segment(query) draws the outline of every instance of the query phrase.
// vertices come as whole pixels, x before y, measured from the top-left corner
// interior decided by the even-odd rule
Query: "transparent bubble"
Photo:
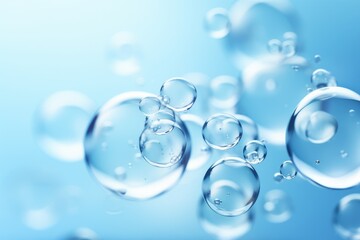
[[[208,11],[205,18],[205,28],[206,30],[212,38],[219,39],[223,38],[228,35],[228,34],[230,30],[230,24],[228,16],[227,10],[223,8],[215,8]]]
[[[215,78],[211,81],[210,90],[211,88],[211,97],[210,101],[213,106],[219,109],[230,109],[236,106],[237,102],[238,103],[241,92],[241,90],[240,81],[232,76],[223,75]]]
[[[273,178],[275,181],[276,182],[280,183],[284,178],[282,174],[278,172],[276,172],[273,177]]]
[[[284,40],[290,40],[294,42],[295,43],[297,42],[298,38],[296,33],[294,32],[285,32],[283,35]]]
[[[347,239],[359,240],[360,238],[360,194],[358,193],[353,193],[342,198],[339,202],[335,209],[333,219],[333,223],[335,228],[339,234],[343,237]]]
[[[198,217],[202,227],[208,234],[214,235],[220,239],[237,239],[243,236],[251,230],[254,220],[254,212],[250,210],[242,215],[230,217],[224,216],[219,214],[214,211],[208,206],[203,198],[201,198],[199,203],[198,210]]]
[[[244,70],[242,75],[243,85],[243,91],[237,108],[239,113],[247,116],[254,120],[258,126],[261,139],[263,139],[272,144],[282,145],[285,144],[285,139],[286,129],[290,116],[300,100],[307,94],[306,90],[306,86],[308,75],[306,71],[307,63],[305,59],[299,56],[295,56],[284,60],[274,59],[273,62],[265,64],[266,63],[257,62],[247,66]],[[291,68],[295,65],[300,66],[299,71],[295,71]]]
[[[279,190],[275,189],[277,190],[272,190],[266,193],[263,204],[263,210],[268,221],[275,223],[281,223],[286,221],[289,220],[292,214],[292,208],[291,203],[289,198],[284,191]]]
[[[228,157],[219,160],[212,165],[205,174],[202,187],[203,195],[208,205],[216,212],[225,216],[238,216],[248,211],[254,204],[258,196],[260,188],[260,184],[257,173],[253,167],[240,158]]]
[[[227,46],[230,53],[234,60],[236,66],[240,71],[245,66],[255,61],[263,61],[267,55],[274,55],[268,52],[268,40],[281,38],[285,32],[297,32],[298,27],[297,24],[296,14],[294,14],[293,8],[289,1],[265,0],[246,0],[244,1],[236,1],[230,9],[229,12],[229,17],[231,25],[231,29],[226,40]]]
[[[314,61],[315,63],[319,63],[321,60],[321,56],[317,54],[314,56]]]
[[[191,108],[195,101],[197,97],[197,92],[195,86],[191,83],[183,79],[179,78],[173,78],[166,81],[165,81],[160,90],[160,94],[163,98],[164,96],[168,97],[168,103],[165,105],[175,111],[185,111]]]
[[[73,91],[61,91],[53,94],[46,99],[37,110],[35,117],[35,133],[41,147],[48,155],[63,161],[76,161],[83,160],[84,156],[83,139],[90,120],[95,111],[94,103],[86,96],[81,93]]]
[[[135,37],[129,32],[119,32],[112,37],[109,52],[110,59],[112,60],[112,67],[114,72],[119,75],[123,76],[127,76],[135,74],[140,71],[140,52],[138,47],[136,43]]]
[[[307,121],[303,126],[304,127],[305,135],[308,139],[310,141],[317,144],[321,144],[326,142],[330,140],[336,133],[338,126],[336,119],[330,114],[326,112],[321,111],[312,112]]]
[[[168,167],[172,166],[182,159],[183,155],[186,150],[186,142],[187,138],[186,134],[176,122],[173,122],[166,119],[158,120],[156,125],[152,128],[145,128],[141,134],[139,142],[140,151],[145,160],[152,165],[158,167]],[[162,133],[159,134],[157,130],[164,127],[168,129],[170,125],[172,126],[168,132]]]
[[[326,87],[332,87],[337,86],[336,80],[334,76],[328,71],[324,69],[317,69],[312,73],[311,80],[314,90],[315,89]]]
[[[249,142],[244,146],[243,153],[244,158],[248,163],[253,164],[258,164],[262,162],[265,158],[267,154],[267,150],[266,146],[262,141],[254,140]]]
[[[186,139],[186,147],[180,160],[170,167],[165,168],[155,167],[144,160],[141,156],[139,146],[139,139],[144,128],[145,118],[144,114],[140,111],[138,105],[140,100],[146,97],[156,97],[146,92],[128,92],[119,95],[108,101],[97,113],[88,129],[85,140],[86,160],[90,171],[103,186],[120,196],[129,199],[149,199],[157,196],[172,188],[180,179],[186,167],[187,162],[189,158],[191,146],[187,130],[184,124],[176,117],[175,131],[182,131]],[[112,121],[113,129],[110,134],[102,134],[101,127],[103,123],[108,121]],[[101,149],[101,142],[107,142],[108,146],[107,152]],[[171,149],[177,146],[171,146],[176,142],[169,142],[170,145],[163,147]],[[118,168],[126,169],[126,174],[121,170],[120,179]],[[181,130],[177,130],[180,126]]]
[[[64,239],[67,240],[96,240],[98,239],[97,235],[92,229],[86,228],[79,228],[72,234],[66,238]]]
[[[204,120],[197,116],[192,114],[184,114],[180,117],[184,124],[186,125],[190,135],[192,149],[189,162],[188,161],[187,170],[194,170],[199,168],[209,161],[212,154],[212,149],[203,141],[202,134],[202,127],[204,123]]]
[[[317,184],[328,188],[341,189],[352,187],[360,183],[359,177],[360,173],[360,160],[357,156],[360,154],[360,150],[357,144],[360,138],[360,127],[357,123],[360,118],[360,115],[349,116],[349,110],[360,111],[360,96],[351,90],[339,87],[331,87],[318,89],[308,94],[299,104],[291,117],[288,127],[286,137],[288,153],[300,173],[307,178]],[[306,130],[311,117],[314,113],[322,111],[321,117],[325,116],[325,120],[323,124],[316,124],[320,129],[314,129],[315,133],[318,132],[319,136],[312,134],[313,138],[308,138],[309,134]],[[348,154],[345,158],[341,151]],[[336,132],[334,125],[335,121],[337,123]],[[315,163],[317,159],[320,164]],[[321,140],[314,142],[314,139]]]
[[[296,51],[296,43],[292,40],[286,40],[282,42],[282,48],[281,46],[282,52],[282,54],[286,57],[291,57],[295,55]]]
[[[164,134],[169,132],[174,128],[174,124],[176,121],[176,116],[174,111],[169,108],[166,107],[161,109],[156,113],[152,115],[147,116],[146,120],[145,121],[145,128],[149,128],[151,129],[158,134]],[[163,120],[169,120],[167,121],[161,121]]]
[[[139,108],[146,116],[150,116],[159,112],[162,106],[160,100],[156,97],[146,97],[142,99],[141,99],[139,103]]]
[[[283,162],[280,167],[280,172],[284,179],[290,180],[294,178],[297,174],[297,171],[295,166],[291,160],[287,160]]]
[[[269,39],[268,45],[268,49],[269,53],[274,54],[280,54],[282,50],[282,42],[278,39],[271,39],[270,41]]]
[[[202,135],[205,142],[211,147],[215,149],[224,150],[233,147],[238,143],[242,136],[242,127],[240,121],[234,117],[228,114],[215,114],[208,119],[203,126],[202,131]]]

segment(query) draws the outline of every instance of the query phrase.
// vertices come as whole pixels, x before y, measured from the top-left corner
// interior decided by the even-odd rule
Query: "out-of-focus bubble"
[[[321,56],[317,54],[314,56],[314,61],[315,63],[319,63],[321,60]]]
[[[238,143],[242,136],[243,130],[240,121],[234,117],[228,114],[215,114],[208,119],[204,124],[202,130],[202,135],[205,142],[211,147],[215,149],[223,150],[228,149],[234,147]]]
[[[219,39],[223,38],[228,35],[228,34],[230,30],[230,22],[228,16],[227,10],[223,8],[215,8],[208,11],[205,18],[205,28],[206,30],[212,38]]]
[[[145,128],[143,132],[141,133],[139,141],[140,151],[145,160],[150,164],[157,167],[170,167],[174,165],[181,160],[186,150],[187,140],[186,134],[176,122],[169,121],[169,120],[164,119],[158,121],[156,126],[152,128]],[[167,132],[159,134],[157,130],[154,131],[154,129],[162,129],[160,128],[172,129]],[[168,127],[172,126],[171,128]]]
[[[210,101],[213,106],[218,109],[230,109],[234,107],[235,107],[239,100],[241,92],[241,85],[240,87],[241,82],[237,79],[231,76],[223,75],[222,75],[215,78],[211,81],[210,90],[211,88],[211,97]]]
[[[81,93],[73,91],[63,91],[55,93],[47,98],[38,109],[35,116],[35,133],[41,148],[49,155],[60,160],[67,161],[76,161],[83,160],[84,156],[83,139],[90,120],[95,111],[94,103],[86,96]]]
[[[268,221],[275,223],[281,223],[286,221],[289,220],[292,214],[292,208],[290,200],[286,194],[285,192],[275,189],[277,190],[272,190],[266,193],[263,204],[263,209],[266,217]]]
[[[245,66],[254,61],[262,61],[267,59],[263,57],[271,54],[268,50],[268,40],[281,38],[285,32],[297,32],[297,21],[291,5],[289,1],[285,0],[243,0],[241,1],[236,1],[230,9],[229,12],[229,17],[231,25],[231,29],[226,40],[228,49],[234,60],[236,66],[240,71]]]
[[[271,39],[270,41],[269,39],[268,45],[268,49],[269,53],[274,54],[280,54],[282,50],[282,42],[278,39]]]
[[[184,114],[180,117],[184,124],[186,125],[190,135],[192,149],[189,161],[187,165],[187,170],[194,170],[199,168],[205,164],[210,158],[212,154],[212,149],[203,141],[202,134],[202,127],[205,121],[199,117],[195,115],[189,114]]]
[[[285,40],[290,40],[294,42],[296,44],[298,39],[297,34],[294,32],[285,32],[283,35],[284,40],[287,41]]]
[[[291,57],[295,55],[296,51],[296,43],[292,40],[286,40],[282,42],[282,48],[281,46],[282,54],[286,57]]]
[[[274,181],[280,183],[284,178],[282,174],[278,172],[276,172],[273,177]]]
[[[226,239],[228,240],[233,239],[237,239],[249,232],[253,224],[254,220],[254,214],[251,210],[241,215],[237,216],[230,217],[224,216],[219,214],[214,211],[208,206],[203,198],[201,198],[199,204],[198,210],[198,214],[199,220],[204,230],[209,234],[214,235],[220,239]]]
[[[296,56],[282,60],[274,59],[274,62],[265,64],[260,62],[254,63],[246,67],[243,72],[243,91],[241,96],[241,100],[238,104],[238,113],[248,116],[255,121],[259,128],[260,138],[265,140],[271,144],[276,144],[280,145],[285,144],[285,136],[288,120],[299,101],[307,94],[306,89],[306,84],[308,81],[308,75],[305,71],[307,64],[305,59],[299,56]],[[299,66],[299,71],[294,71],[291,67],[295,65]]]
[[[288,152],[290,157],[301,174],[315,183],[328,188],[341,189],[352,187],[360,183],[360,161],[358,157],[360,154],[360,150],[357,144],[360,138],[360,127],[357,123],[360,118],[360,96],[356,93],[348,89],[337,87],[319,88],[308,94],[299,104],[291,117],[288,127],[286,139]],[[349,110],[354,110],[354,116],[349,116]]]
[[[156,97],[146,97],[142,99],[141,99],[139,103],[139,108],[146,116],[150,116],[154,114],[158,113],[162,105],[161,104],[160,100]]]
[[[229,157],[221,159],[216,162],[209,168],[204,177],[202,187],[203,195],[208,205],[219,214],[226,216],[238,216],[248,211],[253,205],[257,199],[260,188],[260,183],[255,169],[249,164],[240,158]]]
[[[267,153],[267,149],[265,144],[261,141],[255,140],[248,142],[245,146],[243,150],[243,154],[244,158],[248,163],[253,164],[258,164],[262,162],[266,157]]]
[[[64,239],[67,240],[94,240],[98,239],[97,235],[92,229],[88,228],[79,228],[72,234],[66,238]]]
[[[289,180],[293,179],[297,175],[297,171],[295,166],[291,160],[287,160],[283,162],[280,167],[280,173],[285,179]]]
[[[314,90],[315,89],[326,87],[332,87],[337,86],[336,80],[334,76],[328,71],[324,69],[317,69],[312,73],[311,80]]]
[[[335,228],[340,235],[346,239],[359,240],[360,238],[360,193],[353,193],[342,198],[339,202],[335,209],[333,219],[333,223]]]
[[[119,75],[123,76],[127,76],[135,74],[140,71],[140,56],[139,49],[136,43],[135,37],[131,33],[127,32],[120,32],[115,34],[112,38],[109,52],[110,58],[112,61],[112,67],[114,72]]]
[[[195,102],[197,97],[197,92],[195,86],[191,83],[181,78],[173,78],[164,82],[160,90],[160,96],[164,98],[164,97],[168,97],[168,102],[165,102],[166,106],[172,109],[172,110],[181,112],[190,109]]]
[[[147,117],[145,121],[145,128],[147,128],[151,129],[157,134],[164,134],[170,132],[174,127],[176,120],[176,116],[174,111],[169,108],[166,107],[161,109],[156,113],[152,115],[147,116]],[[166,121],[163,120],[168,120]]]
[[[145,118],[144,114],[140,111],[138,105],[140,100],[146,97],[156,97],[146,92],[128,92],[119,95],[110,100],[97,112],[90,125],[87,132],[85,142],[86,160],[90,171],[103,186],[120,196],[129,199],[149,199],[157,196],[172,188],[180,179],[186,167],[190,154],[191,147],[187,129],[180,119],[176,115],[176,128],[180,127],[182,132],[186,138],[186,147],[180,159],[170,167],[164,168],[154,167],[144,160],[141,156],[139,148],[139,138],[144,128]],[[101,127],[104,122],[112,122],[113,128],[110,134],[102,134]],[[108,144],[107,150],[103,151],[101,146],[104,141]],[[119,179],[118,172],[119,166],[127,172],[120,171],[122,176]]]
[[[30,209],[24,213],[23,220],[26,226],[27,226],[32,229],[37,230],[44,230],[51,227],[57,222],[57,218],[53,211],[54,210],[50,207],[43,207],[45,208],[35,209]]]

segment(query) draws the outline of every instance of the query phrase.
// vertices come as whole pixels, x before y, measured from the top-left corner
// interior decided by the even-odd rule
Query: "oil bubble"
[[[284,178],[288,180],[294,179],[297,174],[297,171],[295,166],[292,161],[288,160],[287,160],[283,162],[280,167],[280,172],[283,177]]]
[[[254,140],[247,143],[246,144],[243,150],[243,154],[244,158],[248,163],[253,164],[258,164],[262,162],[266,157],[267,153],[267,149],[265,144],[262,141]]]
[[[208,11],[205,18],[205,28],[208,32],[209,34],[212,38],[219,39],[223,38],[227,36],[230,30],[230,22],[228,16],[227,10],[223,8],[215,8]]]
[[[360,181],[358,177],[360,173],[360,161],[356,156],[360,155],[360,150],[356,144],[360,138],[360,129],[352,117],[349,117],[349,108],[360,112],[360,96],[356,93],[348,89],[339,87],[328,87],[315,90],[307,95],[298,105],[291,118],[288,126],[286,139],[288,152],[291,159],[300,173],[306,178],[319,185],[324,187],[336,189],[342,189],[352,187],[358,185]],[[310,129],[314,131],[308,139],[309,133],[306,132],[309,120],[314,113],[321,111],[320,115],[316,114],[323,123],[315,124],[321,129],[316,129],[315,125]],[[342,150],[347,154],[346,158],[343,158]],[[320,164],[313,164],[318,159]]]
[[[332,87],[337,86],[336,80],[334,76],[328,71],[324,69],[316,69],[312,74],[311,78],[311,82],[314,88],[316,89],[326,87]]]
[[[176,115],[174,129],[169,133],[164,133],[163,135],[179,132],[186,138],[186,146],[181,156],[176,163],[169,167],[154,167],[142,158],[138,159],[139,151],[139,139],[144,128],[145,118],[144,114],[140,111],[138,106],[140,100],[146,97],[155,97],[154,95],[144,92],[128,92],[119,95],[111,99],[101,107],[93,119],[87,131],[85,142],[86,160],[90,173],[94,175],[96,180],[100,182],[104,187],[121,197],[128,199],[141,200],[155,197],[171,189],[179,180],[182,176],[187,164],[190,154],[191,147],[188,132],[182,121]],[[101,125],[107,121],[111,121],[114,127],[112,133],[105,135],[101,134]],[[119,178],[118,171],[114,171],[120,167],[126,171],[126,178]],[[101,151],[101,143],[105,140],[109,144],[109,148],[107,152]],[[169,146],[170,149],[177,146]],[[170,121],[168,120],[159,120],[162,121]]]
[[[266,193],[263,204],[263,210],[268,221],[275,223],[281,223],[286,221],[289,220],[292,214],[292,208],[291,203],[289,198],[284,191],[279,190],[275,189],[270,191]]]
[[[139,103],[139,108],[146,116],[150,116],[159,112],[160,108],[161,108],[161,104],[160,100],[156,97],[146,97],[142,99],[141,99]]]
[[[238,143],[241,138],[243,133],[242,128],[240,121],[231,115],[227,114],[215,114],[208,119],[204,124],[202,130],[202,135],[205,142],[211,147],[215,149],[223,150],[228,149],[234,147]]]
[[[233,157],[229,157],[218,160],[210,167],[204,176],[202,188],[204,198],[211,209],[220,214],[226,216],[238,216],[248,211],[254,204],[258,196],[260,189],[260,184],[257,173],[253,167],[242,159]]]
[[[168,99],[166,106],[175,111],[180,111],[178,112],[189,110],[195,102],[197,97],[197,92],[195,86],[191,83],[181,78],[172,78],[166,81],[165,81],[160,90],[160,96],[164,97],[165,95]]]

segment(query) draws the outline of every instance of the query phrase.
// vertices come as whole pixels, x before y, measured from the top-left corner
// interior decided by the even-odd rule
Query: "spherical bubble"
[[[40,145],[45,152],[51,156],[60,160],[69,161],[78,161],[84,159],[84,154],[83,139],[87,128],[95,109],[94,103],[86,96],[81,93],[73,91],[64,91],[55,93],[47,98],[40,106],[36,113],[35,120],[35,133],[38,139]]]
[[[149,116],[158,113],[161,107],[161,103],[159,99],[156,97],[146,97],[142,99],[141,99],[139,103],[139,109],[147,116]]]
[[[321,60],[321,56],[317,54],[314,56],[314,61],[315,63],[319,63]]]
[[[267,192],[265,196],[263,206],[263,210],[268,221],[276,223],[281,223],[286,221],[289,220],[292,214],[292,208],[290,200],[286,194],[286,193],[280,190],[272,190],[268,192]]]
[[[251,230],[254,220],[254,212],[250,210],[242,215],[230,217],[224,216],[219,214],[214,211],[208,206],[203,198],[200,199],[198,210],[198,214],[199,220],[204,230],[208,233],[216,236],[220,239],[237,239],[244,235]]]
[[[355,193],[346,196],[341,199],[335,209],[334,214],[333,220],[334,226],[338,233],[343,237],[347,239],[352,239],[356,240],[360,239],[360,195],[359,193]]]
[[[273,178],[275,181],[276,182],[280,183],[284,178],[282,174],[278,172],[276,172],[273,177]]]
[[[254,140],[249,142],[244,146],[243,153],[244,158],[248,163],[253,164],[258,164],[262,162],[265,158],[267,154],[267,149],[265,145],[262,141]]]
[[[202,131],[202,135],[205,142],[211,147],[215,149],[224,150],[233,147],[238,143],[242,136],[242,127],[240,121],[234,117],[228,114],[215,114],[208,119],[203,126]]]
[[[140,152],[139,145],[139,139],[144,128],[145,118],[144,114],[140,111],[138,105],[140,100],[146,97],[156,97],[146,92],[128,92],[119,95],[108,101],[97,113],[87,131],[85,142],[86,160],[90,171],[103,186],[120,196],[129,199],[148,199],[159,195],[172,188],[180,179],[186,167],[190,154],[191,147],[187,129],[180,119],[176,116],[175,132],[182,131],[186,140],[186,147],[181,158],[175,164],[170,167],[165,168],[155,167],[144,160]],[[104,122],[111,122],[113,127],[110,133],[102,131],[102,126]],[[177,147],[170,145],[177,142],[168,142],[169,146],[163,146],[170,149]],[[104,150],[101,143],[107,143],[108,147]],[[181,130],[177,130],[180,126]]]
[[[227,10],[223,8],[215,8],[208,11],[205,18],[205,28],[208,32],[211,37],[213,38],[220,39],[226,37],[230,30],[230,24],[228,16]]]
[[[158,134],[164,134],[169,132],[174,128],[174,124],[176,121],[176,116],[174,111],[169,108],[166,107],[161,109],[156,113],[152,115],[147,116],[145,122],[145,128],[149,128],[151,129]],[[167,120],[169,121],[164,121],[160,122],[162,120]]]
[[[195,101],[197,97],[197,92],[195,86],[191,83],[183,79],[179,78],[173,78],[164,82],[160,90],[160,96],[168,98],[168,103],[165,105],[175,111],[185,111],[191,108]]]
[[[336,80],[334,76],[328,71],[324,69],[317,69],[312,73],[311,80],[314,90],[315,89],[326,87],[332,87],[337,86]]]
[[[169,167],[175,164],[180,161],[186,149],[186,134],[176,122],[173,122],[166,119],[162,119],[157,122],[157,125],[152,128],[145,128],[140,136],[139,144],[141,153],[145,160],[152,165],[158,167]],[[164,126],[167,129],[170,124],[172,126],[171,130],[167,132],[159,134],[157,130],[154,131],[154,129],[160,129]]]
[[[258,196],[260,189],[260,184],[257,173],[253,167],[240,158],[228,157],[219,160],[212,165],[205,174],[202,187],[203,195],[208,205],[216,212],[225,216],[238,216],[248,211],[254,204]]]
[[[291,57],[295,55],[296,51],[296,45],[294,41],[292,40],[286,40],[282,42],[282,54],[286,57]]]
[[[280,167],[280,173],[285,179],[290,180],[294,178],[297,174],[297,171],[295,166],[292,161],[288,160],[287,160],[283,162]]]
[[[308,81],[308,75],[305,70],[307,65],[306,60],[301,57],[296,56],[289,58],[280,60],[275,58],[273,62],[267,64],[259,62],[249,65],[244,69],[242,77],[243,83],[243,91],[241,96],[241,100],[238,104],[238,113],[248,116],[255,121],[259,128],[259,133],[261,138],[272,144],[276,144],[280,145],[285,144],[285,136],[288,120],[299,101],[307,94],[306,89],[306,85]],[[295,65],[299,66],[299,71],[294,71],[292,67]]]
[[[280,54],[282,49],[282,42],[278,39],[271,39],[270,41],[269,39],[268,45],[268,49],[269,53],[274,54]]]
[[[360,138],[360,127],[357,123],[360,118],[359,114],[350,117],[349,110],[354,110],[354,114],[360,111],[360,96],[356,93],[348,89],[337,87],[319,88],[308,94],[299,104],[291,117],[286,134],[287,149],[290,157],[301,174],[318,185],[329,188],[340,189],[348,188],[359,184],[360,164],[359,156],[360,150],[356,144]]]
[[[205,164],[210,158],[212,154],[212,149],[203,141],[202,134],[202,127],[204,123],[204,120],[197,116],[192,114],[184,114],[180,117],[184,124],[186,125],[190,135],[192,149],[189,162],[188,161],[187,170],[194,170],[199,168]]]
[[[272,39],[278,39],[286,32],[297,32],[297,21],[291,5],[289,1],[266,0],[243,0],[241,1],[236,1],[229,11],[229,17],[231,25],[231,29],[226,40],[228,49],[234,60],[236,67],[240,70],[249,63],[260,60],[260,61],[265,60],[264,56],[271,55],[268,50],[268,42]]]
[[[112,67],[114,72],[119,75],[123,76],[127,76],[135,74],[140,71],[140,55],[138,47],[137,48],[135,37],[131,33],[127,32],[120,32],[115,34],[112,38],[109,52],[110,58],[113,62]]]
[[[216,108],[221,109],[230,109],[236,106],[237,102],[238,103],[241,92],[241,90],[240,81],[233,77],[231,76],[224,75],[214,78],[211,82],[210,88],[211,90],[211,97],[210,101],[212,105]]]

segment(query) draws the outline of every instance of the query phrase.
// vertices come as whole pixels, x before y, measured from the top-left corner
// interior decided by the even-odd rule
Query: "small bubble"
[[[142,113],[147,116],[150,116],[155,114],[158,113],[162,105],[159,99],[155,97],[146,97],[142,99],[141,99],[139,103],[139,108]]]
[[[215,199],[214,202],[215,205],[219,205],[223,202],[219,199]]]
[[[349,112],[349,114],[352,118],[355,114],[355,110],[354,109],[350,109]]]
[[[296,52],[295,43],[293,40],[285,40],[282,44],[282,54],[286,57],[290,57],[294,56]]]
[[[317,54],[317,55],[314,56],[314,61],[315,63],[319,63],[321,60],[321,56]]]
[[[107,121],[103,122],[101,126],[101,130],[103,134],[107,134],[111,132],[113,129],[113,123],[110,121]]]
[[[324,69],[316,69],[312,74],[311,78],[311,82],[314,88],[317,89],[325,87],[332,87],[337,86],[336,80],[334,76],[328,71]]]
[[[298,65],[294,65],[293,67],[292,65],[293,70],[295,71],[299,71],[300,67]]]
[[[280,40],[278,39],[271,39],[270,41],[269,39],[268,45],[268,49],[269,53],[274,54],[280,54],[282,46],[282,44]]]
[[[320,164],[320,160],[316,160],[315,162],[318,166]]]
[[[264,143],[260,141],[256,140],[254,140],[249,142],[244,146],[243,150],[243,154],[244,158],[248,163],[253,164],[258,164],[262,162],[265,158],[267,154],[267,149]]]
[[[132,168],[132,163],[129,162],[128,165],[129,168]]]
[[[341,149],[340,154],[342,158],[347,158],[348,157],[348,153],[346,151],[342,150]]]
[[[227,10],[222,8],[215,8],[210,10],[209,10],[205,18],[205,27],[209,34],[212,38],[219,39],[223,38],[228,35],[228,34],[230,30],[230,22],[228,16]]]
[[[297,174],[297,170],[292,161],[288,160],[282,163],[280,167],[280,172],[283,177],[288,180],[290,180],[294,178]]]
[[[273,177],[273,178],[276,182],[280,183],[284,178],[281,173],[277,172],[276,172]]]

